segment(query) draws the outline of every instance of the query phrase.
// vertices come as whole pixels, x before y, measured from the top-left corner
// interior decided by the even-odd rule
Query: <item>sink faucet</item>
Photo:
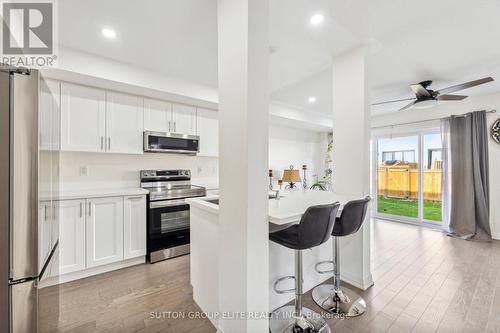
[[[280,190],[275,190],[275,198],[276,200],[280,200]]]

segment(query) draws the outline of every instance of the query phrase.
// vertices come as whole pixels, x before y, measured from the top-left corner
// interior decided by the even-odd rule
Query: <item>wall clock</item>
[[[493,123],[491,130],[491,135],[493,139],[496,143],[500,144],[500,118]]]

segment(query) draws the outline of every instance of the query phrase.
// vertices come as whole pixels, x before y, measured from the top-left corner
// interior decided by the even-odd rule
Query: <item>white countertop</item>
[[[124,196],[145,195],[149,193],[147,190],[140,188],[120,188],[104,189],[97,188],[93,189],[84,189],[74,190],[62,191],[58,194],[53,196],[51,200],[68,200],[75,199],[94,198],[101,197]],[[49,199],[41,192],[40,197],[41,201]]]
[[[332,203],[338,201],[341,203],[341,210],[344,204],[351,200],[360,199],[359,197],[331,192],[320,191],[316,190],[301,190],[281,191],[281,197],[279,200],[273,199],[269,199],[269,222],[278,225],[285,225],[299,221],[302,215],[309,206]],[[218,214],[219,206],[206,201],[208,199],[215,199],[219,196],[209,196],[211,197],[193,198],[186,200],[189,204],[212,213]]]

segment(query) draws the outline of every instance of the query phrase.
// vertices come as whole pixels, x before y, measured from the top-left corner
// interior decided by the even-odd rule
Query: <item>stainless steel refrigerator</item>
[[[0,292],[0,332],[27,333],[37,332],[38,282],[52,257],[43,258],[44,262],[39,262],[38,244],[39,204],[39,104],[40,80],[39,71],[0,65],[0,215],[0,250],[2,254],[0,262],[1,285]]]

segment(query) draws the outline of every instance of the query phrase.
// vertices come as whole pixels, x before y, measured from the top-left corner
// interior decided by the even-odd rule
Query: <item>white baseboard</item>
[[[348,273],[341,273],[341,280],[349,284],[362,290],[366,290],[372,286],[374,285],[373,279],[371,273],[366,276],[363,277],[362,281],[361,281],[353,276],[347,272]]]
[[[145,255],[140,257],[134,258],[105,265],[94,267],[87,269],[75,272],[65,274],[53,277],[49,277],[40,281],[38,288],[43,288],[60,284],[96,275],[132,266],[145,263]]]

